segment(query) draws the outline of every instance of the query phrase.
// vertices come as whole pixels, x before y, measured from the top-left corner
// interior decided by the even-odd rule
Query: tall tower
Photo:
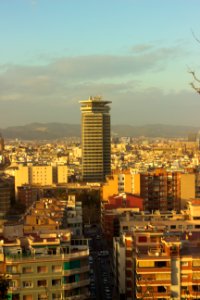
[[[3,152],[4,148],[4,140],[2,136],[1,135],[0,133],[0,153]]]
[[[111,150],[110,127],[110,113],[109,115],[110,108],[108,105],[112,101],[105,101],[100,98],[102,97],[93,97],[89,96],[91,97],[87,100],[80,101],[81,106],[82,118],[82,177],[83,181],[90,182],[102,182],[105,180],[105,176],[111,174]]]

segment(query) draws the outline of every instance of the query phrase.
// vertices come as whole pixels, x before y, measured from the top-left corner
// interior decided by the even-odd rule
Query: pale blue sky
[[[190,88],[189,83],[193,80],[187,72],[189,68],[200,74],[200,44],[193,38],[192,29],[200,40],[200,0],[195,0],[57,0],[0,0],[0,28],[1,32],[0,55],[0,128],[12,125],[26,124],[32,122],[49,122],[80,123],[80,110],[78,100],[86,99],[91,95],[101,95],[112,102],[112,124],[124,123],[138,125],[158,123],[200,126],[199,114],[200,110],[200,97]]]

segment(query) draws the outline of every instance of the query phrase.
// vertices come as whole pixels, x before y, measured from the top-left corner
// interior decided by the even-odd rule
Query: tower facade
[[[111,150],[110,127],[110,113],[109,115],[110,107],[107,105],[112,102],[102,100],[101,97],[91,97],[87,100],[80,101],[81,106],[82,118],[82,177],[83,181],[90,182],[102,182],[105,180],[105,176],[111,174]]]
[[[2,136],[1,135],[0,133],[0,153],[3,152],[4,148],[4,140]]]

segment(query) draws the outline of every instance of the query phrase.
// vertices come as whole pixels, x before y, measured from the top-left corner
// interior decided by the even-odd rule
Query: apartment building
[[[73,236],[82,236],[83,234],[83,220],[82,203],[76,200],[76,196],[74,195],[68,195],[67,205],[66,206],[63,217],[62,226],[62,227],[70,229]]]
[[[88,257],[89,253],[87,240],[82,239],[76,240],[76,246],[71,237],[70,231],[52,233],[29,234],[20,238],[7,238],[1,237],[0,249],[1,257],[1,269],[3,269],[9,279],[9,284],[8,299],[23,300],[51,300],[66,299],[70,300],[75,299],[87,299],[89,296],[88,292],[89,278],[89,270]]]
[[[130,231],[122,235],[114,240],[114,267],[115,285],[122,299],[161,299],[165,300],[170,299],[200,299],[199,278],[200,254],[198,249],[200,242],[200,232],[192,233],[182,232],[176,233],[163,231],[163,227],[145,227]]]
[[[14,168],[14,172],[13,174],[15,178],[15,187],[16,197],[18,194],[18,187],[20,187],[24,185],[47,186],[51,186],[54,184],[66,184],[68,181],[68,176],[69,174],[67,165],[55,165],[57,166],[48,165],[42,164],[44,165],[22,164],[18,164],[18,166]]]
[[[143,200],[141,197],[130,194],[123,193],[123,194],[114,195],[109,197],[107,201],[102,201],[101,206],[101,227],[104,235],[107,240],[108,241],[112,242],[113,236],[114,236],[119,233],[118,232],[118,223],[119,225],[118,218],[125,212],[133,211],[138,212],[143,209]]]
[[[179,211],[181,207],[181,192],[180,188],[181,184],[181,174],[177,172],[168,172],[163,169],[157,169],[153,171],[140,174],[141,182],[141,195],[144,199],[145,210],[164,210],[162,211],[171,210],[175,210]]]
[[[64,212],[68,205],[66,201],[62,201],[55,199],[47,199],[41,199],[32,205],[26,212],[18,224],[5,223],[3,227],[3,232],[0,238],[0,273],[7,276],[9,281],[9,289],[8,293],[9,299],[22,300],[52,300],[65,299],[69,300],[76,299],[89,299],[89,263],[88,259],[89,253],[88,240],[82,236],[82,230],[74,230],[73,225],[69,228],[64,226],[63,218],[65,218]],[[68,200],[69,202],[69,210],[76,213],[70,216],[71,224],[77,224],[77,215],[81,219],[81,204],[75,202],[75,198],[71,196]],[[83,220],[79,220],[81,224]]]
[[[200,240],[200,199],[191,199],[187,204],[186,209],[177,214],[175,211],[165,212],[156,211],[154,214],[147,212],[139,212],[127,211],[122,213],[118,219],[119,223],[118,226],[119,230],[113,240],[113,261],[115,284],[122,299],[200,299],[199,278],[198,269],[200,265],[200,254],[199,250]]]
[[[129,169],[127,170],[117,170],[113,171],[112,175],[106,177],[106,182],[102,185],[101,196],[103,200],[107,200],[109,196],[116,195],[120,193],[129,193],[140,194],[140,174],[133,174]]]

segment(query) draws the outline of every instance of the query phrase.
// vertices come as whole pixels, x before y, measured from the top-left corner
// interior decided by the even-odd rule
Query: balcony
[[[84,265],[86,266],[83,266],[79,268],[68,270],[64,270],[62,271],[63,275],[70,275],[74,274],[78,272],[78,273],[82,273],[89,272],[90,268],[89,265]]]
[[[165,266],[161,267],[137,267],[137,273],[142,274],[148,274],[163,273],[170,273],[171,275],[171,268],[167,266],[163,267]]]
[[[160,256],[164,254],[162,251],[162,248],[158,247],[159,248],[154,247],[153,248],[149,248],[148,251],[148,255],[151,256]]]
[[[156,280],[158,279],[151,277],[153,278],[142,278],[141,276],[141,279],[137,280],[137,284],[140,286],[161,286],[159,285],[171,286],[171,278],[169,279],[162,279]]]
[[[85,286],[89,285],[90,283],[90,279],[85,279],[87,280],[82,280],[78,282],[75,282],[63,284],[63,289],[66,290],[70,290],[74,288]]]
[[[62,298],[64,299],[62,300],[82,300],[89,299],[90,298],[90,294],[88,293],[81,295],[76,295]]]
[[[26,262],[32,262],[37,260],[46,261],[54,261],[58,260],[59,261],[68,260],[72,258],[79,258],[87,256],[89,256],[89,250],[84,250],[82,251],[77,251],[72,253],[66,254],[65,253],[59,254],[39,254],[41,255],[34,254],[25,256],[23,255],[9,255],[5,256],[5,261],[6,263],[11,262],[19,262],[17,263]]]
[[[150,300],[154,299],[161,298],[167,299],[165,298],[170,299],[171,299],[171,292],[166,292],[160,293],[156,291],[153,290],[153,287],[152,289],[150,285],[149,287],[147,287],[144,291],[140,292],[136,292],[136,298],[139,299],[152,299]]]

